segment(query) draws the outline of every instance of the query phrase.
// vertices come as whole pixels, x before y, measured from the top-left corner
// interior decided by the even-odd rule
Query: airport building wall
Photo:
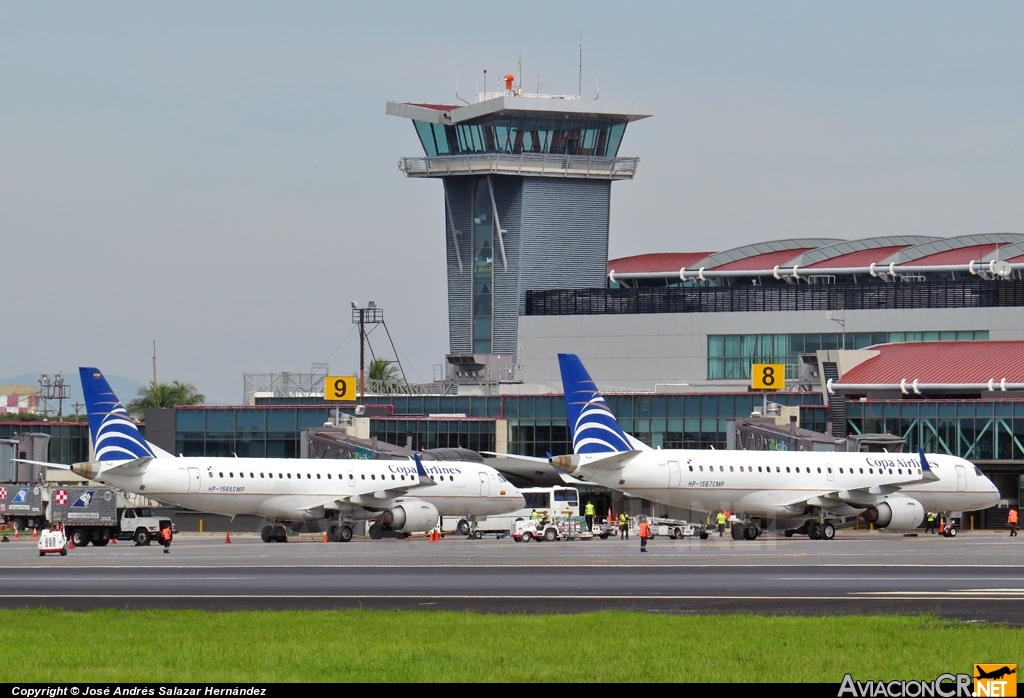
[[[521,377],[525,383],[561,386],[557,353],[579,354],[600,388],[620,390],[679,392],[695,390],[737,391],[749,387],[749,365],[754,362],[787,363],[787,379],[798,378],[797,355],[821,349],[856,348],[894,341],[926,341],[963,339],[1024,340],[1024,307],[976,307],[968,308],[923,308],[832,311],[833,319],[827,319],[825,310],[761,312],[706,312],[526,315],[519,318]]]

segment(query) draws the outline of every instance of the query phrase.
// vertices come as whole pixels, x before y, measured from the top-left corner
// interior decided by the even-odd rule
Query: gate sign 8
[[[357,397],[356,388],[356,378],[353,376],[326,376],[324,384],[325,388],[324,399],[328,401],[355,401]]]
[[[751,385],[754,390],[782,390],[785,386],[785,364],[755,364],[751,364]]]

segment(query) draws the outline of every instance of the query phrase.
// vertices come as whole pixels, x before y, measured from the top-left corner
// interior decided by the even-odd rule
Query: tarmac
[[[640,553],[638,539],[515,543],[510,538],[474,540],[449,535],[434,544],[423,538],[370,540],[358,538],[349,543],[323,543],[320,538],[301,536],[284,543],[264,543],[254,535],[234,535],[227,545],[222,534],[179,534],[166,555],[158,544],[140,548],[129,542],[70,550],[68,555],[39,557],[32,537],[0,544],[0,575],[5,581],[0,608],[57,607],[73,610],[100,608],[194,608],[215,610],[389,608],[531,613],[576,612],[613,609],[668,613],[750,613],[775,615],[920,614],[1024,626],[1024,543],[1001,532],[963,532],[955,540],[934,536],[840,531],[832,542],[768,535],[752,542],[722,538],[649,541],[647,553]]]

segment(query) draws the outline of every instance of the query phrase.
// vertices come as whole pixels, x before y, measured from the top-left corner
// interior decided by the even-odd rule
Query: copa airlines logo
[[[78,498],[72,505],[73,508],[89,508],[96,494],[95,490],[90,490],[81,494]]]
[[[574,452],[578,454],[593,453],[616,453],[629,451],[633,448],[601,395],[595,394],[584,406],[574,424],[573,435]]]
[[[114,461],[131,460],[147,457],[154,457],[134,423],[128,418],[128,414],[124,407],[118,403],[103,419],[97,430],[94,441],[95,454],[98,461]]]

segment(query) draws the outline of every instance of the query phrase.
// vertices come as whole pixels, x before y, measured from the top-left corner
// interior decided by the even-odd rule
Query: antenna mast
[[[578,92],[578,96],[582,99],[582,32],[580,33],[579,56],[579,73]]]

